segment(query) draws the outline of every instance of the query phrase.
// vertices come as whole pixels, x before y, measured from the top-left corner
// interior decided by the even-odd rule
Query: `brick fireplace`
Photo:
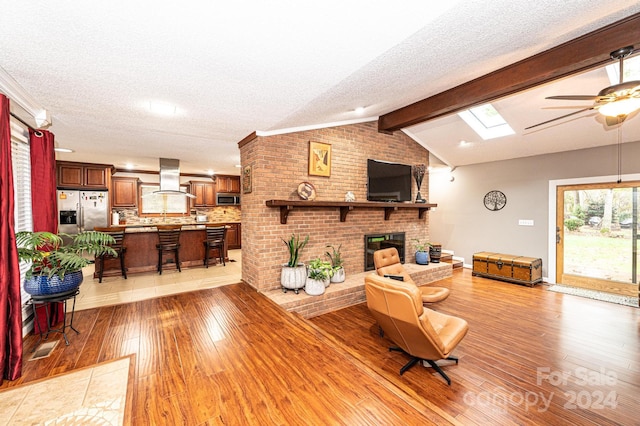
[[[290,212],[286,224],[281,224],[279,209],[266,206],[266,200],[300,200],[296,191],[300,182],[310,182],[316,189],[318,201],[344,201],[346,191],[353,192],[358,202],[366,202],[367,162],[368,158],[407,164],[428,163],[429,152],[400,130],[391,135],[377,132],[377,122],[362,123],[266,136],[250,135],[239,143],[243,171],[250,166],[252,192],[243,194],[242,217],[242,280],[262,292],[280,288],[280,273],[282,264],[288,260],[288,253],[282,239],[287,239],[293,233],[309,237],[309,243],[302,252],[301,261],[307,262],[316,257],[324,258],[327,245],[341,246],[347,275],[360,273],[365,270],[365,252],[363,241],[364,235],[405,233],[407,253],[413,253],[412,239],[429,240],[428,213],[421,218],[415,209],[399,209],[391,214],[386,221],[384,209],[356,208],[349,212],[344,222],[341,221],[338,207],[296,208]],[[331,172],[329,178],[308,175],[309,141],[331,144],[332,153]],[[428,199],[428,174],[422,184],[422,195]],[[413,182],[413,196],[418,190]]]

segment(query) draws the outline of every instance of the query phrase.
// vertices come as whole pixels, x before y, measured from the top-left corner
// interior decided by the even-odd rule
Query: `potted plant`
[[[343,265],[344,261],[341,256],[341,243],[337,249],[331,245],[327,245],[326,248],[331,248],[331,252],[328,251],[324,253],[329,259],[333,270],[333,274],[329,281],[332,283],[339,283],[344,282],[346,277]]]
[[[413,239],[416,243],[416,251],[415,255],[416,263],[422,265],[427,265],[429,262],[429,253],[432,246],[429,242],[423,242],[418,239]]]
[[[42,295],[62,293],[76,289],[83,281],[82,268],[91,263],[92,259],[84,256],[89,255],[98,256],[102,253],[117,256],[117,252],[109,246],[116,241],[109,234],[95,231],[86,231],[73,236],[62,233],[39,232],[21,231],[16,234],[16,241],[18,248],[18,257],[20,261],[32,263],[25,275],[24,290],[31,295]],[[69,243],[63,241],[63,235]]]
[[[302,242],[299,237],[294,234],[287,240],[282,239],[289,252],[289,261],[285,264],[282,265],[281,278],[281,285],[285,294],[288,289],[294,290],[297,295],[299,290],[305,286],[307,271],[305,265],[299,261],[301,252],[308,242],[310,236],[307,236]]]
[[[305,292],[310,295],[319,295],[323,294],[330,283],[330,279],[333,274],[333,269],[330,262],[317,258],[310,261],[309,264],[307,279],[305,285]]]

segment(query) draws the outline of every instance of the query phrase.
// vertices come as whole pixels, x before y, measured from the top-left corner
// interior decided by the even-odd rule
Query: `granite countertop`
[[[119,225],[122,226],[126,226],[126,233],[156,232],[157,230],[156,224],[136,224],[126,225]],[[241,222],[208,222],[204,223],[197,223],[183,224],[181,231],[200,230],[204,230],[208,224],[209,225],[239,224]]]

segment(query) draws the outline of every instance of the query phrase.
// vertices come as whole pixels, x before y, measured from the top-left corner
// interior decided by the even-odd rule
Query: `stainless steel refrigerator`
[[[109,212],[108,191],[68,190],[57,190],[57,204],[59,223],[59,232],[61,232],[73,235],[83,231],[89,231],[94,229],[94,227],[104,227],[108,226],[108,216]]]

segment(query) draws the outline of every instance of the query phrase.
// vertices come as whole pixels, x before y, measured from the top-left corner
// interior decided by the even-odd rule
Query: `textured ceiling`
[[[638,1],[546,0],[442,1],[245,1],[223,2],[201,1],[101,1],[7,1],[0,14],[1,43],[0,66],[32,97],[51,113],[57,145],[75,150],[70,154],[59,154],[58,159],[107,163],[120,168],[131,162],[136,169],[157,170],[159,157],[181,159],[181,172],[202,173],[211,168],[218,173],[238,174],[239,154],[236,143],[252,131],[273,131],[376,117],[575,38],[640,11]],[[554,83],[493,103],[517,132],[515,136],[480,143],[456,115],[413,126],[406,130],[445,162],[453,166],[615,143],[615,137],[590,113],[562,125],[524,133],[524,127],[572,110],[547,108],[572,106],[543,100],[549,94],[594,93],[609,85],[603,70]],[[154,116],[147,107],[152,100],[176,104],[176,114],[169,117]],[[623,126],[623,140],[640,140],[640,118],[630,118]],[[462,150],[457,143],[462,139],[473,142]],[[364,105],[364,114],[358,116],[353,109]]]

